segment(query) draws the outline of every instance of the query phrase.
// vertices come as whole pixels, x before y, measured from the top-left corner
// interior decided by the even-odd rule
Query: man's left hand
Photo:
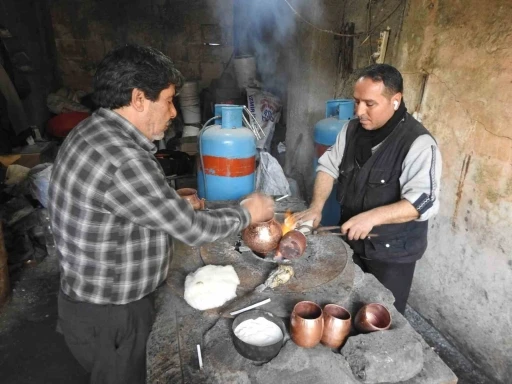
[[[365,239],[374,227],[373,216],[369,210],[368,212],[364,212],[353,217],[344,223],[341,227],[341,233],[346,234],[348,240],[360,240]]]

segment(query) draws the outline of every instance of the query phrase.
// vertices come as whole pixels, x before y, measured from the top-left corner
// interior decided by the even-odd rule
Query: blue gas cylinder
[[[349,99],[334,99],[326,102],[326,113],[325,118],[316,123],[314,129],[315,154],[314,161],[315,176],[319,159],[330,146],[334,145],[338,134],[349,120],[354,117],[354,101]],[[338,225],[340,218],[340,206],[336,198],[337,184],[335,184],[331,193],[324,206],[322,213],[322,219],[321,224],[327,226]]]
[[[198,174],[198,190],[199,196],[208,200],[233,200],[238,199],[255,191],[256,147],[256,138],[251,130],[242,125],[243,106],[215,105],[215,116],[221,115],[220,123],[205,128],[199,137],[200,159]],[[205,171],[203,176],[203,168]]]

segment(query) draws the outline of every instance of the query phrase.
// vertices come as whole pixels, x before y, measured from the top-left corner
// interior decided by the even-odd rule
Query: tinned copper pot
[[[296,304],[291,315],[290,331],[292,340],[299,346],[306,348],[311,348],[317,345],[320,341],[322,337],[324,323],[324,319],[322,313],[322,309],[316,304],[310,301],[303,301]]]
[[[191,204],[194,209],[195,210],[205,209],[205,200],[203,199],[199,199],[198,195],[197,194],[197,190],[192,188],[181,188],[176,191],[180,197],[186,200]]]
[[[242,238],[245,244],[253,251],[261,254],[265,254],[277,248],[282,236],[282,231],[281,224],[272,217],[269,221],[262,222],[251,224],[242,231]]]
[[[372,303],[363,306],[357,313],[354,321],[354,325],[357,330],[363,333],[389,329],[391,322],[391,315],[387,308],[380,304],[376,303]]]
[[[279,243],[278,248],[278,255],[280,255],[287,259],[294,259],[298,258],[302,256],[306,248],[306,237],[301,231],[295,230],[291,230],[284,235]]]
[[[337,348],[341,347],[349,335],[351,327],[351,315],[345,308],[334,304],[328,304],[323,308],[324,328],[321,340],[322,344],[331,348]]]

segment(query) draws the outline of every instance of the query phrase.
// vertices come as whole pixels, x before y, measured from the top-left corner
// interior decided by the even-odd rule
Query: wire
[[[380,26],[385,22],[399,9],[400,5],[405,4],[406,4],[407,0],[399,0],[399,2],[397,6],[389,15],[382,20],[376,25],[368,32],[368,35],[370,35]]]
[[[347,37],[357,37],[365,34],[366,33],[345,34],[338,33],[331,30],[323,29],[318,27],[304,18],[303,16],[299,14],[289,2],[288,0],[283,0],[298,18],[311,27],[321,32],[328,33],[336,36]],[[366,34],[366,37],[361,44],[362,45],[369,39],[371,34],[380,26],[390,18],[399,8],[402,4],[406,4],[407,0],[399,0],[398,4],[393,11],[376,25],[369,31]]]
[[[289,0],[284,0],[284,1],[295,14],[298,18],[299,18],[304,22],[313,28],[321,32],[328,33],[336,36],[349,37],[358,36],[363,34],[364,33],[352,34],[343,34],[332,31],[333,30],[322,29],[316,26],[307,20],[296,11],[293,7],[288,1]]]

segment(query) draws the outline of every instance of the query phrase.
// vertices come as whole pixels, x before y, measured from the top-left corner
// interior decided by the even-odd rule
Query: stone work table
[[[259,293],[252,292],[253,288],[264,281],[276,264],[261,260],[253,260],[251,255],[241,254],[233,249],[237,236],[200,247],[192,247],[176,242],[168,278],[157,294],[157,317],[148,341],[147,352],[148,383],[217,383],[221,384],[236,383],[292,383],[296,384],[404,382],[417,384],[457,383],[457,378],[392,305],[394,298],[372,275],[363,273],[351,260],[351,251],[341,238],[333,235],[319,235],[308,238],[309,255],[305,254],[302,258],[310,258],[313,272],[308,282],[291,281],[285,286]],[[392,327],[387,331],[358,335],[354,329],[340,352],[319,345],[311,350],[298,347],[285,334],[285,343],[278,356],[268,363],[258,363],[245,359],[236,352],[231,340],[231,311],[271,297],[272,302],[259,308],[282,318],[287,326],[293,305],[300,300],[311,300],[322,306],[334,302],[347,308],[354,318],[358,309],[370,301],[385,304],[392,314]],[[241,283],[237,290],[237,297],[223,307],[205,311],[198,311],[189,306],[183,299],[183,288],[186,275],[204,265],[209,264],[232,264],[239,275]],[[332,249],[338,249],[339,260],[332,259],[334,267],[323,274],[313,264],[325,268],[312,252],[319,252],[321,257],[331,257]],[[276,205],[276,212],[304,210],[303,202],[291,199]],[[201,344],[204,369],[200,371],[195,344]],[[294,279],[307,279],[307,267],[296,265],[300,271]]]

